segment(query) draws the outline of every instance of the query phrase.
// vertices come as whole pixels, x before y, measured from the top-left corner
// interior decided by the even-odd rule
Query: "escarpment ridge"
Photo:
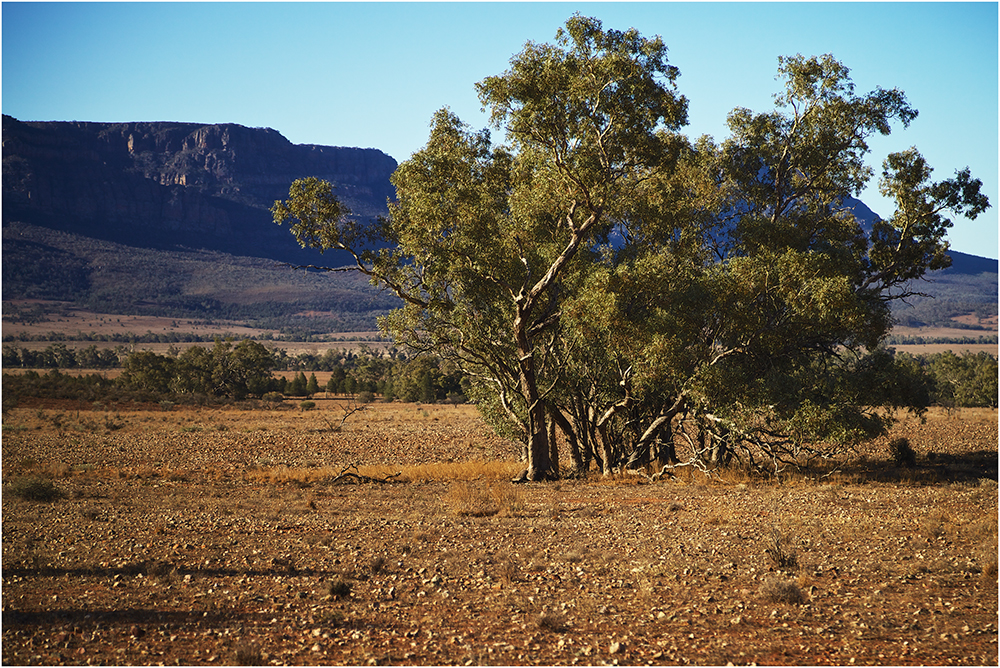
[[[317,176],[337,184],[339,197],[362,219],[382,214],[393,191],[389,179],[397,162],[380,150],[293,144],[275,130],[237,125],[161,122],[105,123],[81,122],[24,122],[5,115],[3,119],[3,222],[23,222],[133,246],[161,248],[202,248],[240,255],[300,262],[303,253],[289,233],[273,224],[268,210],[275,200],[286,196],[291,182],[303,176]]]

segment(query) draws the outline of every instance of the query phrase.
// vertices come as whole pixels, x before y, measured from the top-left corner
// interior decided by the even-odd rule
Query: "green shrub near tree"
[[[916,356],[906,353],[897,354],[900,364],[924,376],[931,403],[942,407],[983,407],[996,408],[998,404],[998,359],[984,352],[959,354],[949,351],[935,354]]]

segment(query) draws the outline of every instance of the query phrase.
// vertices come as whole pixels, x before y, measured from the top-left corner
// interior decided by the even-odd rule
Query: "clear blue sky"
[[[688,134],[726,137],[725,115],[736,105],[766,111],[779,84],[774,79],[778,55],[831,53],[850,68],[859,93],[878,86],[902,88],[921,115],[908,128],[872,142],[871,164],[879,175],[884,154],[916,145],[935,168],[934,178],[947,178],[966,165],[983,181],[994,208],[975,221],[956,219],[950,237],[955,250],[998,258],[998,12],[996,3],[377,3],[2,3],[2,111],[22,120],[230,122],[275,128],[293,142],[379,148],[401,162],[425,143],[432,112],[446,105],[475,128],[487,125],[472,85],[487,76],[502,73],[527,40],[549,42],[568,17],[576,11],[602,19],[606,28],[637,28],[644,36],[661,35],[669,48],[671,62],[680,68],[679,90],[690,99]],[[861,198],[883,216],[892,212],[877,193],[876,180]]]

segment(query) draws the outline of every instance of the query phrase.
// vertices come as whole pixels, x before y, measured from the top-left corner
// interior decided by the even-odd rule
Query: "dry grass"
[[[522,514],[526,506],[526,502],[520,489],[509,484],[496,485],[465,482],[453,483],[443,499],[447,506],[457,515],[479,517],[501,515],[514,517]]]
[[[764,600],[775,603],[783,603],[797,605],[803,604],[806,600],[806,596],[797,582],[790,579],[779,576],[767,576],[761,584],[760,589],[760,595]]]

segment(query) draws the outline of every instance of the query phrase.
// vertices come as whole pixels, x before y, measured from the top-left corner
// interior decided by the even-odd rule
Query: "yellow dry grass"
[[[482,517],[495,515],[512,516],[517,516],[523,513],[528,505],[520,488],[508,484],[492,485],[472,484],[468,482],[457,482],[452,484],[447,494],[442,498],[455,514],[462,516]]]

